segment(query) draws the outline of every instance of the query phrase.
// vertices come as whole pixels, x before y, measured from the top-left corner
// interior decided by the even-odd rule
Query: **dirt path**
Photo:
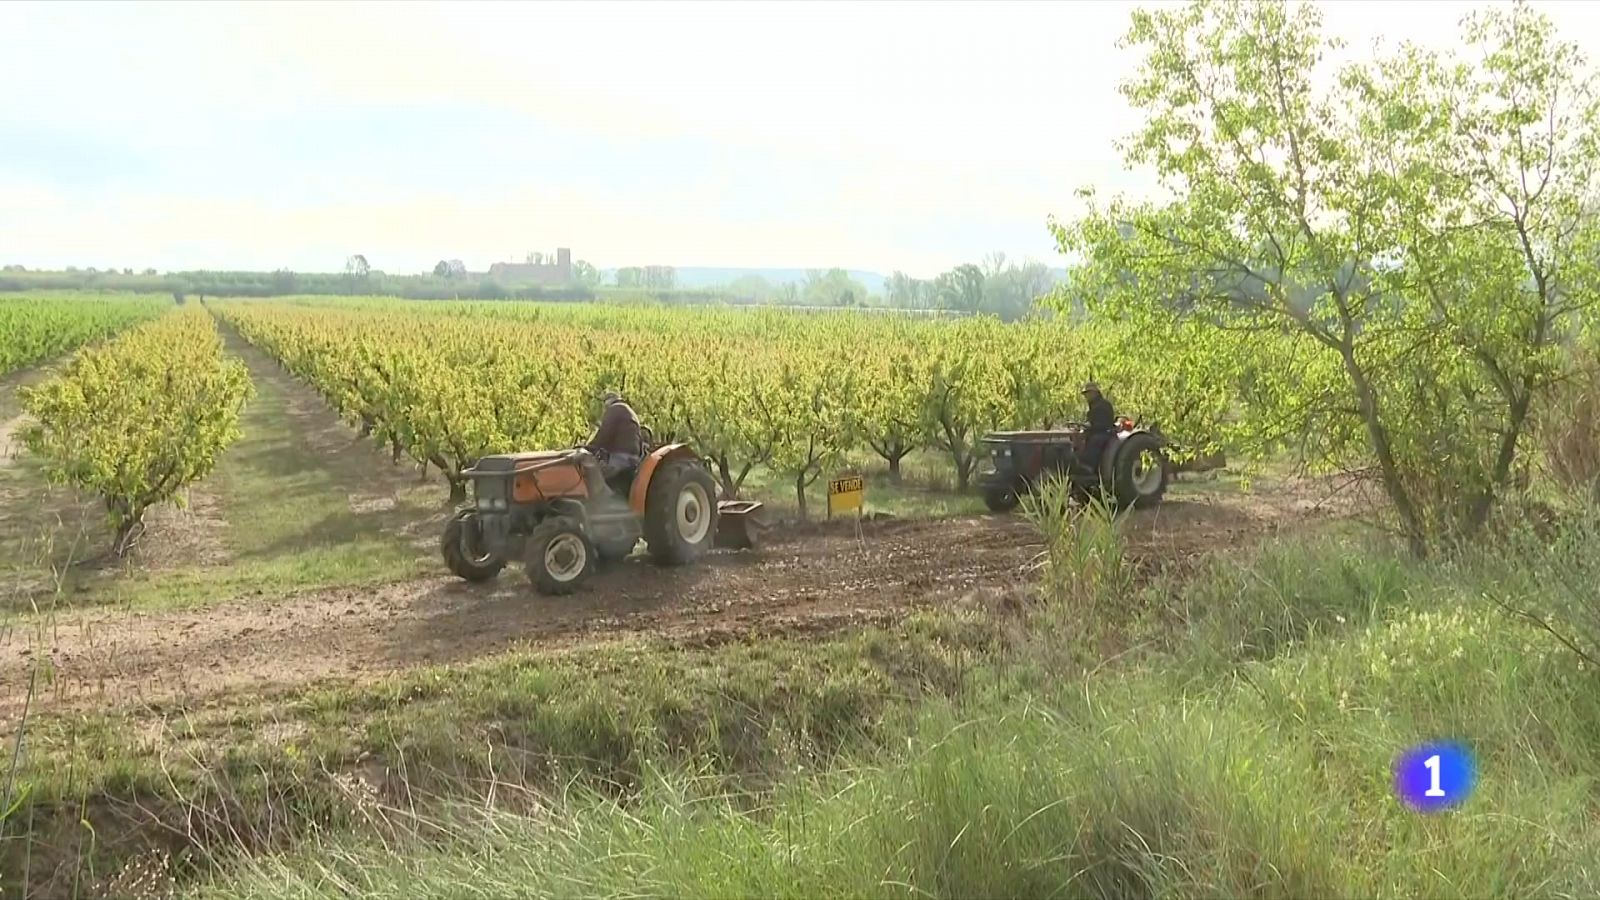
[[[68,360],[71,356],[12,372],[0,377],[0,468],[11,464],[23,450],[18,433],[25,420],[17,392],[19,388],[32,386],[41,383]]]
[[[635,635],[661,636],[684,644],[775,633],[820,632],[893,619],[910,608],[943,603],[981,587],[1003,588],[1023,580],[1042,549],[1030,527],[1013,516],[864,524],[858,537],[853,526],[815,526],[781,535],[759,552],[719,553],[689,569],[661,570],[638,557],[601,574],[578,596],[558,600],[534,595],[520,572],[509,569],[489,585],[473,586],[443,575],[377,587],[316,591],[273,603],[242,600],[187,612],[86,614],[45,626],[17,626],[0,636],[0,721],[9,721],[19,711],[32,661],[47,654],[56,672],[44,705],[57,708],[119,704],[161,704],[179,699],[224,701],[234,691],[257,695],[318,680],[361,681],[409,667],[467,661],[525,646],[559,648]],[[1332,513],[1312,511],[1313,499],[1305,491],[1287,490],[1243,498],[1173,499],[1157,511],[1137,514],[1129,532],[1133,553],[1146,561],[1179,561]]]
[[[10,465],[21,451],[20,440],[14,438],[23,422],[23,417],[19,415],[6,420],[0,421],[0,468]]]
[[[234,542],[254,559],[382,540],[432,558],[438,534],[452,511],[446,481],[430,468],[424,479],[408,456],[399,464],[373,439],[360,437],[319,394],[223,324],[222,331],[227,349],[245,363],[258,393],[246,411],[245,434],[225,456],[216,480],[226,486],[227,518],[235,528]]]

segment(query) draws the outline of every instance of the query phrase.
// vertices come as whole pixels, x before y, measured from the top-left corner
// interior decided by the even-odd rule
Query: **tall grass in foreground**
[[[1568,672],[1569,659],[1539,650],[1526,629],[1502,627],[1481,612],[1416,613],[1342,641],[1253,668],[1212,693],[1178,694],[1173,680],[1149,674],[1064,689],[1036,703],[1011,702],[988,717],[963,717],[943,704],[927,709],[905,749],[873,765],[796,779],[753,813],[739,799],[702,792],[692,777],[664,776],[631,805],[579,794],[534,817],[462,813],[451,841],[424,846],[324,845],[304,855],[253,861],[236,877],[204,891],[217,896],[453,895],[518,896],[1080,896],[1112,898],[1170,896],[1591,896],[1600,889],[1600,832],[1593,823],[1600,699]],[[1467,809],[1431,820],[1402,809],[1390,794],[1388,766],[1400,746],[1437,735],[1465,735],[1482,756],[1482,787]]]
[[[904,741],[821,772],[800,772],[761,794],[729,793],[727,783],[668,767],[624,800],[576,789],[554,797],[534,816],[454,808],[441,838],[384,844],[334,837],[292,854],[251,859],[197,891],[219,897],[443,896],[948,897],[984,896],[1149,897],[1584,897],[1600,893],[1600,685],[1579,657],[1526,618],[1508,617],[1495,600],[1511,595],[1527,606],[1557,602],[1548,568],[1573,549],[1556,540],[1505,558],[1425,565],[1353,540],[1271,546],[1253,560],[1220,562],[1192,581],[1127,599],[1160,607],[1161,651],[1119,671],[1018,685],[975,679],[983,696],[924,704]],[[1408,811],[1392,795],[1390,765],[1401,748],[1432,737],[1465,739],[1480,757],[1479,790],[1461,810],[1432,818]],[[1600,558],[1600,537],[1573,532],[1592,558]]]

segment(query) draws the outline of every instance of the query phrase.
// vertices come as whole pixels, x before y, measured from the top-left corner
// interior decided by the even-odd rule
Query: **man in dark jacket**
[[[1086,431],[1087,437],[1085,452],[1086,461],[1091,467],[1098,468],[1101,457],[1114,438],[1117,431],[1116,417],[1111,402],[1104,397],[1096,383],[1090,382],[1085,385],[1082,392],[1088,402]]]
[[[642,453],[642,435],[640,421],[634,410],[615,392],[608,392],[604,395],[601,421],[586,446],[599,457],[605,476],[608,480],[615,475],[638,464]]]

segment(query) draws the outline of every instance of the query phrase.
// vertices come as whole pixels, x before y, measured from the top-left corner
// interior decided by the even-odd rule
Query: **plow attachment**
[[[717,531],[714,539],[715,547],[731,549],[751,549],[759,545],[760,536],[768,524],[763,504],[757,501],[724,500],[718,502]]]

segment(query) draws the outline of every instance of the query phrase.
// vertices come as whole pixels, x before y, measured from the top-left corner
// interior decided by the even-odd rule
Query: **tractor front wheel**
[[[1139,507],[1143,508],[1160,504],[1168,483],[1168,468],[1160,440],[1151,434],[1137,433],[1125,438],[1120,447],[1115,448],[1116,456],[1113,462],[1113,493],[1119,508]]]
[[[475,510],[465,509],[457,512],[448,523],[442,539],[442,554],[450,571],[462,579],[472,582],[484,582],[497,576],[505,566],[505,560],[498,558],[484,547],[481,522]]]
[[[598,554],[594,545],[584,533],[576,520],[562,515],[542,521],[529,533],[526,544],[525,566],[529,579],[540,593],[551,595],[563,595],[573,593],[595,570]]]
[[[991,488],[984,491],[983,496],[985,504],[990,511],[998,513],[1005,513],[1013,511],[1020,504],[1020,497],[1018,491],[1013,487],[1006,488]]]
[[[715,484],[709,472],[694,462],[684,460],[672,462],[656,470],[649,484],[644,522],[644,534],[651,557],[660,565],[681,565],[694,561],[713,546],[716,534],[718,511]]]

